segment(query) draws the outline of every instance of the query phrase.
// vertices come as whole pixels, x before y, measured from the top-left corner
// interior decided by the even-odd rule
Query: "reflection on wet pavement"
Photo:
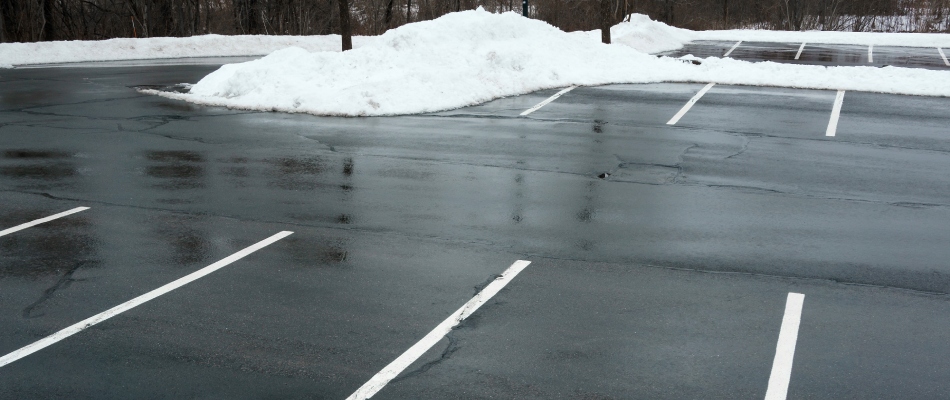
[[[326,160],[320,157],[301,157],[286,157],[268,160],[267,162],[272,166],[272,173],[275,178],[271,181],[271,185],[286,190],[313,190],[321,186],[321,184],[316,177],[326,171]]]
[[[86,260],[83,269],[98,264],[98,243],[89,230],[92,225],[87,216],[78,215],[52,221],[32,228],[19,234],[6,236],[0,242],[0,279],[15,277],[20,278],[36,279],[63,274],[76,267],[76,260]],[[49,210],[8,210],[0,211],[0,226],[9,227],[51,215]]]
[[[145,157],[149,162],[145,168],[145,175],[159,180],[153,184],[153,187],[169,190],[194,189],[205,187],[205,159],[201,154],[193,151],[145,151]]]
[[[172,215],[157,217],[153,219],[155,233],[160,240],[168,244],[171,249],[169,256],[170,260],[168,264],[177,267],[192,267],[196,264],[211,261],[213,247],[204,230],[196,227],[204,222],[202,218],[187,216]]]
[[[18,187],[37,189],[60,188],[72,185],[73,181],[69,179],[79,175],[77,167],[72,159],[74,154],[57,150],[39,149],[14,149],[3,151],[0,163],[0,176],[16,179]]]
[[[289,255],[295,260],[297,265],[312,267],[333,266],[343,264],[349,256],[347,246],[347,241],[344,239],[339,239],[326,242],[322,242],[313,238],[292,237],[285,240]]]

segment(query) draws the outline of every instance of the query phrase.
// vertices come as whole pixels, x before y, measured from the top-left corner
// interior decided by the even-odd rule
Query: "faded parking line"
[[[199,270],[101,313],[70,326],[40,340],[6,355],[0,358],[0,367],[7,365],[99,323],[194,281],[245,257],[293,233],[289,231],[282,231],[272,236]]]
[[[22,230],[47,222],[66,216],[90,209],[89,207],[78,207],[73,209],[49,216],[0,231],[0,237]]]
[[[799,60],[802,53],[807,43],[803,42],[800,47],[794,59],[797,60]]]
[[[950,66],[950,60],[948,60],[948,59],[942,48],[938,47],[937,49],[940,55],[944,62],[947,66]]]
[[[445,336],[450,330],[471,315],[503,288],[516,276],[529,265],[531,261],[518,260],[497,278],[414,345],[393,361],[347,398],[347,400],[362,400],[370,398],[374,395]]]
[[[742,42],[743,41],[739,41],[723,55],[723,57],[727,57],[738,47],[739,47]]]
[[[562,90],[545,100],[531,108],[521,113],[520,116],[525,116],[530,114],[539,109],[552,102],[561,96],[572,90],[578,86],[571,86]]]

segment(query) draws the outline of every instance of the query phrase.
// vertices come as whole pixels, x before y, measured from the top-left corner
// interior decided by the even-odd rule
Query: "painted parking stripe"
[[[108,310],[79,322],[29,345],[19,349],[0,358],[0,368],[60,341],[112,317],[122,313],[205,276],[247,256],[294,233],[289,231],[283,231],[274,235],[210,265]]]
[[[794,355],[798,334],[804,298],[804,294],[796,293],[788,293],[784,317],[781,327],[767,391],[765,396],[765,400],[786,400],[791,375]]]
[[[828,126],[826,130],[826,136],[831,137],[835,136],[840,116],[840,114],[845,94],[845,90],[838,90],[835,101],[830,119]]]
[[[704,94],[710,90],[716,83],[709,83],[684,105],[684,106],[671,120],[667,122],[667,125],[675,125],[693,106],[698,100],[702,98]]]
[[[868,63],[873,63],[873,44],[871,45],[869,45],[868,52]]]
[[[423,338],[388,365],[347,398],[347,400],[361,400],[368,399],[374,395],[393,379],[444,337],[454,327],[471,315],[482,305],[490,299],[524,269],[529,265],[531,261],[518,260],[474,297],[440,324]]]
[[[22,230],[47,222],[63,217],[76,213],[90,209],[89,207],[78,207],[73,209],[49,216],[0,231],[0,237]]]
[[[520,115],[524,116],[528,115],[550,103],[570,91],[577,87],[575,86],[571,86],[562,90],[538,104],[531,108],[521,113]]]
[[[938,47],[937,49],[940,55],[944,62],[947,66],[950,66],[950,60],[948,60],[948,59],[942,48]]]
[[[723,55],[723,57],[727,57],[738,47],[739,47],[742,42],[743,41],[739,41]]]
[[[794,59],[798,61],[807,43],[803,42],[800,47]]]

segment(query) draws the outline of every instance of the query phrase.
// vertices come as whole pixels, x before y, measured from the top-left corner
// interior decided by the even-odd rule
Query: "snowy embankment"
[[[242,56],[262,56],[287,47],[298,47],[312,52],[340,50],[340,35],[310,36],[282,36],[242,35],[236,36],[204,35],[184,38],[165,37],[136,39],[124,38],[95,41],[64,41],[29,43],[0,43],[0,67],[57,63],[185,58]],[[611,28],[614,43],[627,45],[642,52],[653,53],[675,50],[692,41],[705,40],[811,43],[950,48],[950,34],[821,32],[802,32],[750,30],[694,31],[672,27],[650,20],[646,15],[634,14],[626,21]],[[575,32],[571,35],[585,36],[596,41],[600,41],[600,30],[586,32]],[[354,47],[360,47],[374,41],[377,37],[354,37]]]
[[[654,22],[634,21],[630,27],[618,27],[618,44],[606,45],[593,40],[585,33],[566,33],[541,21],[524,18],[514,13],[494,14],[481,10],[450,14],[435,20],[406,25],[388,32],[358,49],[346,52],[311,52],[298,48],[283,49],[259,60],[223,66],[194,85],[188,94],[150,92],[195,103],[244,109],[308,113],[319,115],[362,116],[409,114],[439,111],[472,105],[498,98],[571,85],[597,85],[619,83],[689,82],[863,91],[915,95],[950,96],[950,72],[890,67],[833,67],[747,62],[729,59],[707,58],[699,66],[666,57],[659,58],[634,49],[657,49],[681,39],[663,32],[683,32]]]
[[[339,35],[316,36],[275,36],[253,35],[227,36],[217,35],[198,36],[181,38],[164,37],[135,39],[123,38],[95,41],[63,41],[28,43],[0,43],[0,67],[56,63],[110,61],[178,58],[246,56],[266,55],[277,50],[289,47],[297,47],[312,51],[339,51],[341,39]],[[364,37],[354,37],[354,48],[362,45],[370,38]]]
[[[647,16],[640,14],[631,14],[628,21],[611,27],[612,42],[625,44],[644,52],[653,53],[675,50],[692,41],[724,41],[735,42],[739,41],[758,42],[829,44],[841,44],[909,47],[950,48],[950,34],[928,33],[889,33],[869,32],[801,31],[741,30],[726,30],[694,31],[672,27],[662,23],[653,21]],[[586,32],[593,39],[599,40],[601,35],[599,30]]]

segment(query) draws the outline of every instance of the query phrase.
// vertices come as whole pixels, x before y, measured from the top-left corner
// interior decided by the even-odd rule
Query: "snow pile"
[[[626,21],[611,27],[611,42],[623,44],[645,53],[657,53],[675,50],[696,39],[697,32],[668,26],[664,23],[651,20],[648,16],[641,14],[631,14]],[[600,30],[591,31],[592,39],[601,40]]]
[[[277,50],[293,46],[313,51],[340,51],[341,40],[339,35],[317,36],[274,36],[252,35],[235,36],[205,35],[182,38],[165,37],[136,39],[124,38],[96,41],[63,41],[28,43],[0,43],[0,66],[73,62],[109,61],[175,58],[242,56],[265,55]],[[366,37],[354,37],[354,47],[358,47],[372,39]]]
[[[866,91],[918,95],[950,96],[950,72],[903,68],[833,67],[746,62],[728,59],[708,58],[699,66],[669,58],[658,58],[622,45],[607,45],[591,40],[588,35],[569,34],[538,20],[526,19],[515,13],[493,14],[480,9],[447,15],[436,20],[406,25],[390,31],[359,49],[342,53],[332,52],[311,53],[301,48],[285,48],[259,60],[223,66],[194,85],[190,93],[158,93],[165,96],[202,104],[224,106],[243,109],[309,113],[319,115],[366,116],[425,113],[468,106],[498,98],[571,85],[597,85],[613,83],[692,82]]]
[[[657,73],[688,72],[687,64],[671,59],[660,60],[626,46],[605,45],[591,40],[587,36],[567,34],[541,21],[524,18],[515,13],[493,14],[480,9],[447,15],[435,20],[410,24],[389,31],[370,44],[346,53],[311,53],[299,48],[283,49],[259,60],[225,66],[204,78],[193,87],[189,95],[169,95],[198,103],[248,109],[312,113],[322,115],[389,115],[440,111],[488,101],[496,98],[573,84],[596,85],[613,82],[645,81],[658,79]]]

